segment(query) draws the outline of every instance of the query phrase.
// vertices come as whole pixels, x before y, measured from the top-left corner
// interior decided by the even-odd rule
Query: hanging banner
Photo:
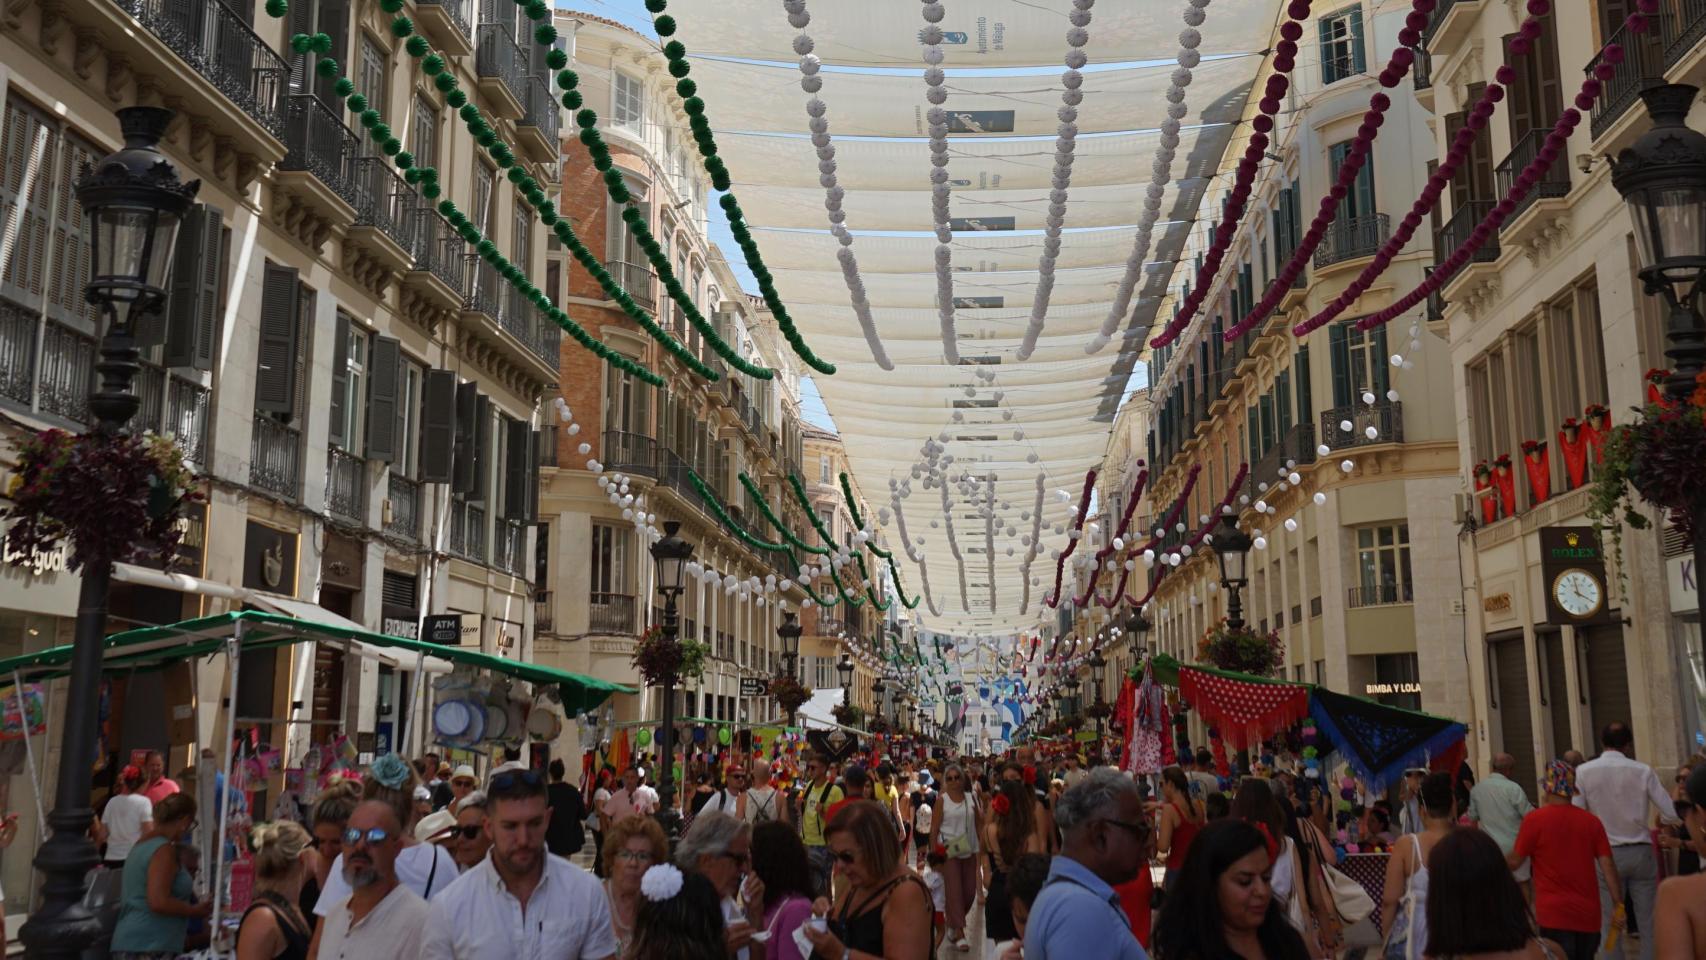
[[[30,736],[46,733],[45,689],[41,683],[29,683],[22,686],[22,712],[20,712],[20,700],[18,688],[11,686],[0,688],[0,697],[4,698],[3,705],[0,709],[0,741],[13,741],[23,739],[26,727]]]

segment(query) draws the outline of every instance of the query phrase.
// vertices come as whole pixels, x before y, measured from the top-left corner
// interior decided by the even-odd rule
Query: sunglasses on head
[[[524,770],[508,770],[493,777],[491,781],[492,790],[501,791],[513,789],[518,782],[530,788],[535,788],[543,784],[544,780],[543,775],[538,771],[528,769]]]
[[[342,838],[344,845],[352,847],[364,841],[370,845],[377,845],[385,842],[391,835],[386,829],[376,827],[365,831],[355,828],[350,828],[345,831]]]

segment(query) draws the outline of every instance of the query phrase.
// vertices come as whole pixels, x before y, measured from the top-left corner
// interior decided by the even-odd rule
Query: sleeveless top
[[[1202,829],[1202,825],[1190,820],[1185,810],[1180,809],[1176,803],[1168,803],[1178,814],[1181,820],[1173,829],[1170,846],[1165,863],[1166,868],[1169,873],[1182,869],[1186,853],[1198,832]]]
[[[286,907],[286,900],[270,890],[256,893],[253,901],[243,915],[243,919],[256,910],[265,907],[273,912],[285,941],[285,950],[275,955],[275,960],[306,960],[312,931],[297,928],[294,920]]]
[[[112,936],[111,949],[116,952],[162,952],[174,954],[182,952],[189,918],[156,914],[148,907],[147,880],[151,860],[157,851],[168,842],[164,837],[157,836],[139,842],[133,848],[122,871],[122,891],[119,917]],[[172,880],[171,896],[193,904],[193,885],[188,871],[180,866]]]
[[[910,881],[918,884],[924,891],[926,904],[931,903],[930,893],[916,874],[909,873],[892,879],[864,898],[855,911],[851,900],[844,904],[838,920],[843,930],[842,942],[850,950],[863,952],[879,957],[884,954],[884,929],[882,913],[887,901],[886,895],[902,881]],[[934,915],[930,914],[931,931],[930,936],[932,943],[934,938]],[[881,898],[881,903],[872,904]]]
[[[964,800],[956,802],[944,792],[940,796],[937,813],[937,830],[941,844],[946,847],[956,838],[967,838],[970,844],[968,855],[976,855],[980,850],[980,839],[977,835],[975,814],[973,805],[974,799],[968,794]]]
[[[1391,930],[1387,952],[1389,956],[1398,951],[1408,960],[1419,960],[1427,943],[1426,903],[1428,894],[1429,876],[1417,834],[1410,834],[1415,863],[1406,883],[1405,891],[1399,905],[1400,916],[1395,918]]]

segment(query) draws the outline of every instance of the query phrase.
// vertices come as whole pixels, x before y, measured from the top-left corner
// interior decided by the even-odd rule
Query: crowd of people
[[[1459,772],[1411,770],[1384,795],[1335,800],[1333,785],[1296,769],[1223,776],[1206,752],[1151,776],[1133,776],[1068,753],[1043,759],[1025,745],[1000,758],[891,762],[804,755],[796,778],[775,777],[768,761],[691,767],[677,798],[685,828],[673,844],[661,824],[649,756],[577,789],[558,760],[540,772],[511,757],[481,778],[472,767],[380,756],[360,777],[322,790],[304,821],[258,824],[248,835],[254,884],[235,932],[237,960],[631,958],[635,960],[915,960],[971,953],[980,916],[984,960],[1119,958],[1309,960],[1331,957],[1576,960],[1624,953],[1618,940],[1638,930],[1641,960],[1706,956],[1706,763],[1681,770],[1670,790],[1634,756],[1628,728],[1608,725],[1597,758],[1561,757],[1542,771],[1536,809],[1505,754],[1477,784]],[[175,956],[205,940],[210,903],[193,895],[197,854],[183,841],[197,820],[196,802],[161,770],[126,768],[95,832],[120,883],[111,949],[122,960]],[[1387,853],[1382,902],[1377,904],[1339,869],[1356,849]],[[591,847],[591,871],[570,862]],[[1661,862],[1677,875],[1660,885]]]

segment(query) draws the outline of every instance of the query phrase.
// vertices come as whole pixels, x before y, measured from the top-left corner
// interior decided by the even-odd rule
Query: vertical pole
[[[233,783],[234,773],[234,747],[238,698],[238,687],[242,641],[247,623],[238,619],[233,635],[227,646],[229,666],[225,734],[225,760],[223,764],[225,780],[222,790],[217,781],[214,786],[214,810],[202,811],[200,816],[213,815],[217,818],[216,847],[213,872],[210,881],[213,888],[213,903],[209,929],[217,937],[225,904],[224,863],[229,811],[224,810]]]
[[[659,797],[660,802],[658,816],[667,836],[676,837],[680,818],[674,803],[673,765],[675,756],[674,731],[675,714],[674,689],[674,676],[666,674],[662,686],[662,723],[660,757],[658,765]],[[662,627],[666,642],[677,643],[679,635],[677,601],[673,591],[666,594]]]

